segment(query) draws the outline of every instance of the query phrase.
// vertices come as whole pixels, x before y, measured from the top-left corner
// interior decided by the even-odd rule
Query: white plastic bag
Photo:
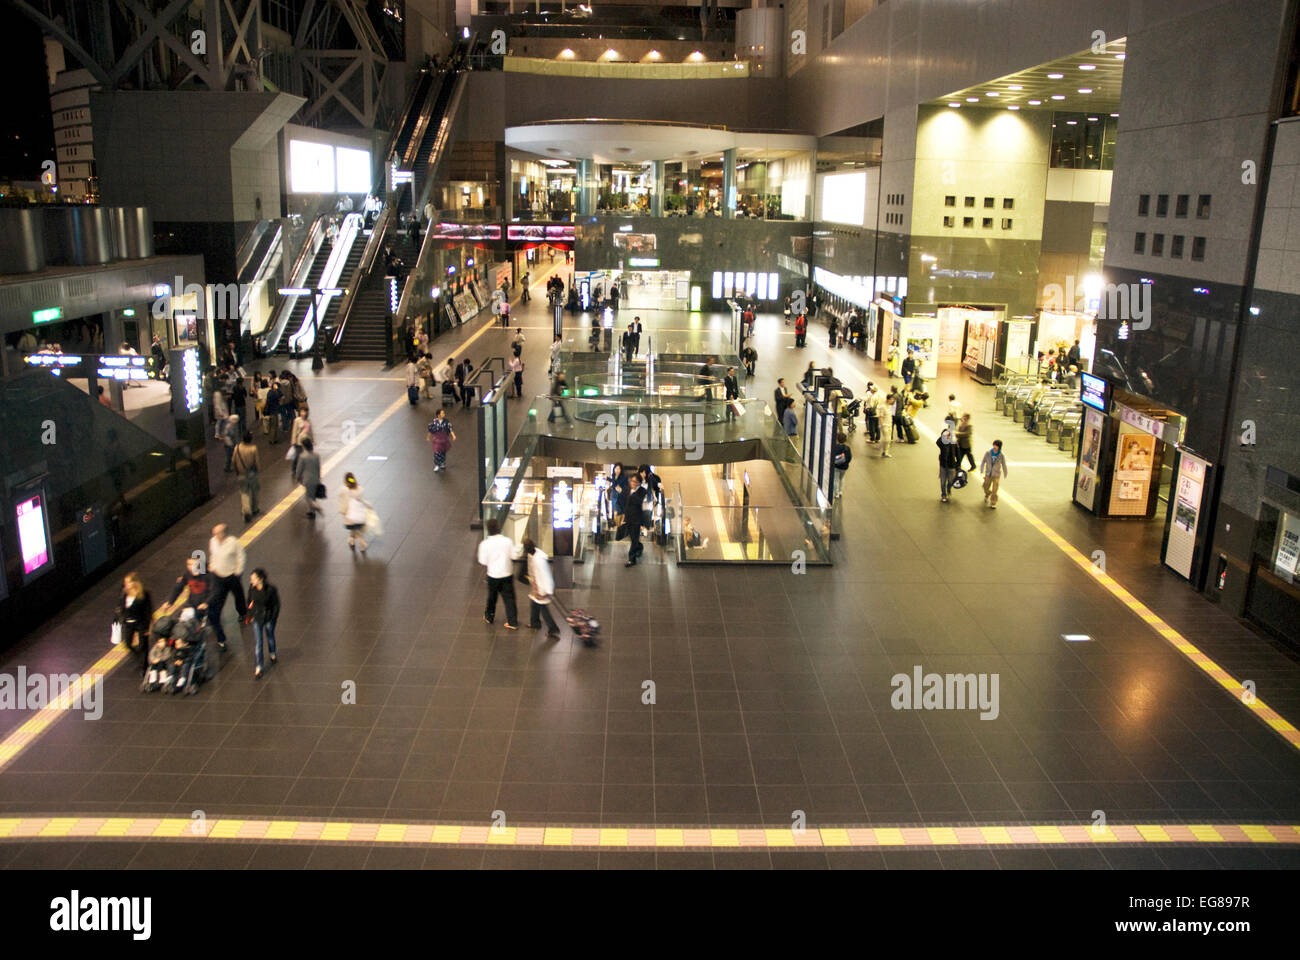
[[[384,531],[382,523],[378,514],[373,508],[367,505],[364,533],[368,539],[382,536]]]
[[[111,626],[111,634],[110,645],[119,645],[122,641],[122,625],[119,621],[114,621]]]

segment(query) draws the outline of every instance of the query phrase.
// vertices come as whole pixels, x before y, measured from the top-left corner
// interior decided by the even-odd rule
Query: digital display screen
[[[335,148],[327,144],[296,140],[291,140],[289,144],[290,190],[295,193],[335,193]]]
[[[43,494],[38,494],[18,503],[16,507],[16,516],[23,570],[25,581],[31,579],[52,565],[51,549]]]
[[[173,415],[178,417],[196,413],[203,407],[203,387],[198,348],[191,347],[170,351],[170,359]]]
[[[1081,390],[1081,403],[1103,412],[1107,411],[1107,382],[1103,379],[1084,372],[1081,376],[1082,383]]]
[[[821,220],[859,226],[863,226],[866,197],[866,172],[859,172],[827,175],[822,179]]]
[[[337,193],[369,194],[371,187],[371,155],[369,150],[339,147],[335,150],[335,164],[337,183]]]
[[[556,530],[565,529],[572,529],[574,518],[573,487],[567,482],[562,480],[555,483],[552,496],[552,528]]]

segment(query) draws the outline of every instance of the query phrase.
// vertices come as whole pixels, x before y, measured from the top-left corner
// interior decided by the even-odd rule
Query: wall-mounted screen
[[[335,193],[335,149],[332,145],[291,139],[289,146],[290,191],[294,193]]]
[[[1081,390],[1081,403],[1103,412],[1107,412],[1107,383],[1104,379],[1084,372],[1081,376],[1082,383]]]
[[[371,155],[369,151],[360,149],[337,147],[335,153],[336,187],[338,193],[368,194],[371,189]]]
[[[49,533],[47,510],[43,491],[19,500],[15,509],[24,579],[25,584],[53,567],[52,550]]]
[[[863,225],[866,196],[866,171],[860,171],[851,173],[829,174],[822,177],[821,220],[859,226]]]

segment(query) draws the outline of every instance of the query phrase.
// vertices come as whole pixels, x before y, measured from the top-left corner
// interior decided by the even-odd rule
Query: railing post
[[[391,368],[394,364],[394,355],[393,316],[390,312],[385,314],[384,321],[385,340],[386,350],[386,365]]]

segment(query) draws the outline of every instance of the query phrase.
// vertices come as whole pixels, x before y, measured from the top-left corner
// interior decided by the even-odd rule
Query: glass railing
[[[725,503],[688,505],[684,503],[681,487],[678,483],[673,496],[670,514],[670,539],[679,563],[758,563],[791,564],[802,556],[806,563],[821,564],[830,562],[829,552],[831,511],[829,507],[792,505],[761,506]]]

